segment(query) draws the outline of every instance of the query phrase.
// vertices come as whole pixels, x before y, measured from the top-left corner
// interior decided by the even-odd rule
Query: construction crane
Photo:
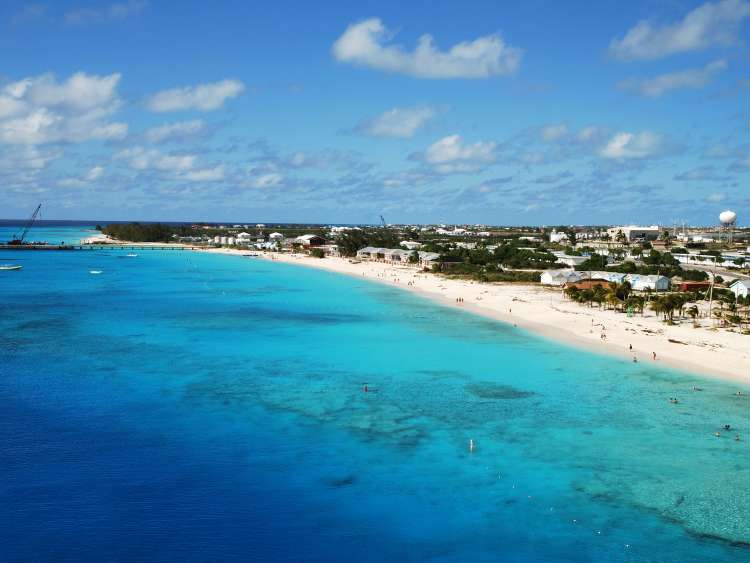
[[[12,245],[22,245],[24,242],[26,236],[36,220],[42,206],[40,203],[35,210],[31,216],[26,222],[23,227],[21,231],[15,235],[13,239],[7,244]]]
[[[386,227],[386,222],[382,214],[380,216],[381,223],[384,228]]]

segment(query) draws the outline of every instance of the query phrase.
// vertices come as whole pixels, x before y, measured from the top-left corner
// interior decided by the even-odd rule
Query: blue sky
[[[44,202],[45,218],[247,221],[373,222],[383,213],[389,222],[431,222],[507,224],[674,223],[712,224],[721,209],[735,209],[743,225],[750,213],[750,0],[595,2],[296,2],[86,1],[35,3],[6,0],[0,7],[0,49],[5,53],[0,70],[0,217],[25,217],[37,202]]]

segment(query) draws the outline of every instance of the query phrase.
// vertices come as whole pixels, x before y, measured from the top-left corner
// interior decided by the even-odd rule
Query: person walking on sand
[[[655,360],[656,362],[657,357],[656,352],[652,352],[654,362]]]

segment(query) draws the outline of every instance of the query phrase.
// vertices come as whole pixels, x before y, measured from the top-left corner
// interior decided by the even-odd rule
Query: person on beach
[[[652,352],[654,362],[655,360],[656,362],[657,357],[656,352]]]

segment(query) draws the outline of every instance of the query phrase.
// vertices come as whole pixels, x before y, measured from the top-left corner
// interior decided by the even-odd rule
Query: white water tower
[[[733,233],[736,223],[737,219],[737,215],[734,211],[726,210],[720,213],[719,218],[721,225],[721,230],[726,233],[726,237],[729,243],[732,244]]]

